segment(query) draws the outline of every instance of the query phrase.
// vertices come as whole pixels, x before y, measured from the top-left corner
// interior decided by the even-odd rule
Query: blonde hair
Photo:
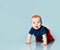
[[[37,15],[32,16],[32,19],[35,18],[40,18],[41,23],[42,23],[42,19],[41,16]]]

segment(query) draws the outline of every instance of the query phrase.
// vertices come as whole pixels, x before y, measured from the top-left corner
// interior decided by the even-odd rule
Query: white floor
[[[30,45],[26,44],[24,42],[17,42],[17,43],[14,42],[14,43],[11,43],[11,44],[10,43],[6,43],[6,42],[4,44],[3,43],[0,44],[0,50],[57,50],[57,49],[60,49],[59,45],[60,46],[60,44],[58,40],[53,42],[54,42],[47,45],[47,46],[41,46],[41,42],[35,42],[35,41],[32,41],[32,43]],[[5,44],[6,43],[6,44]]]
[[[59,47],[57,43],[56,42],[56,41],[51,43],[46,46],[41,46],[41,42],[34,42],[36,41],[32,42],[33,43],[29,45],[27,44],[22,44],[21,46],[21,50],[26,50],[24,49],[29,50],[56,50],[58,48],[59,50]]]

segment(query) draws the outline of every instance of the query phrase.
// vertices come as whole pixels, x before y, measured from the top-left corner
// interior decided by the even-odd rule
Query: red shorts
[[[48,28],[47,40],[47,42],[53,42],[54,40],[53,36],[51,34],[49,29]],[[36,42],[42,41],[42,39],[37,37],[36,38]]]

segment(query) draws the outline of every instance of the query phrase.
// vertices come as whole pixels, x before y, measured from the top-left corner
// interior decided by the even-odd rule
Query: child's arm
[[[26,44],[31,44],[31,39],[32,35],[30,34],[28,34]]]
[[[42,34],[43,39],[43,43],[40,45],[45,46],[47,45],[47,38],[45,33],[43,36]]]

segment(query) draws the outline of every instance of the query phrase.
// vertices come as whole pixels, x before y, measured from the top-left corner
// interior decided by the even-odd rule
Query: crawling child
[[[54,41],[54,37],[53,39],[52,35],[48,35],[51,33],[48,33],[48,28],[42,25],[42,20],[40,16],[39,15],[36,15],[32,16],[32,26],[27,37],[26,44],[31,44],[31,39],[33,34],[36,38],[36,41],[38,41],[38,40],[43,42],[42,43],[41,45],[43,46],[46,46],[49,40],[50,42]],[[50,40],[49,38],[50,36]],[[39,39],[40,39],[41,40],[39,40]],[[52,39],[52,40],[51,41],[51,39]]]

